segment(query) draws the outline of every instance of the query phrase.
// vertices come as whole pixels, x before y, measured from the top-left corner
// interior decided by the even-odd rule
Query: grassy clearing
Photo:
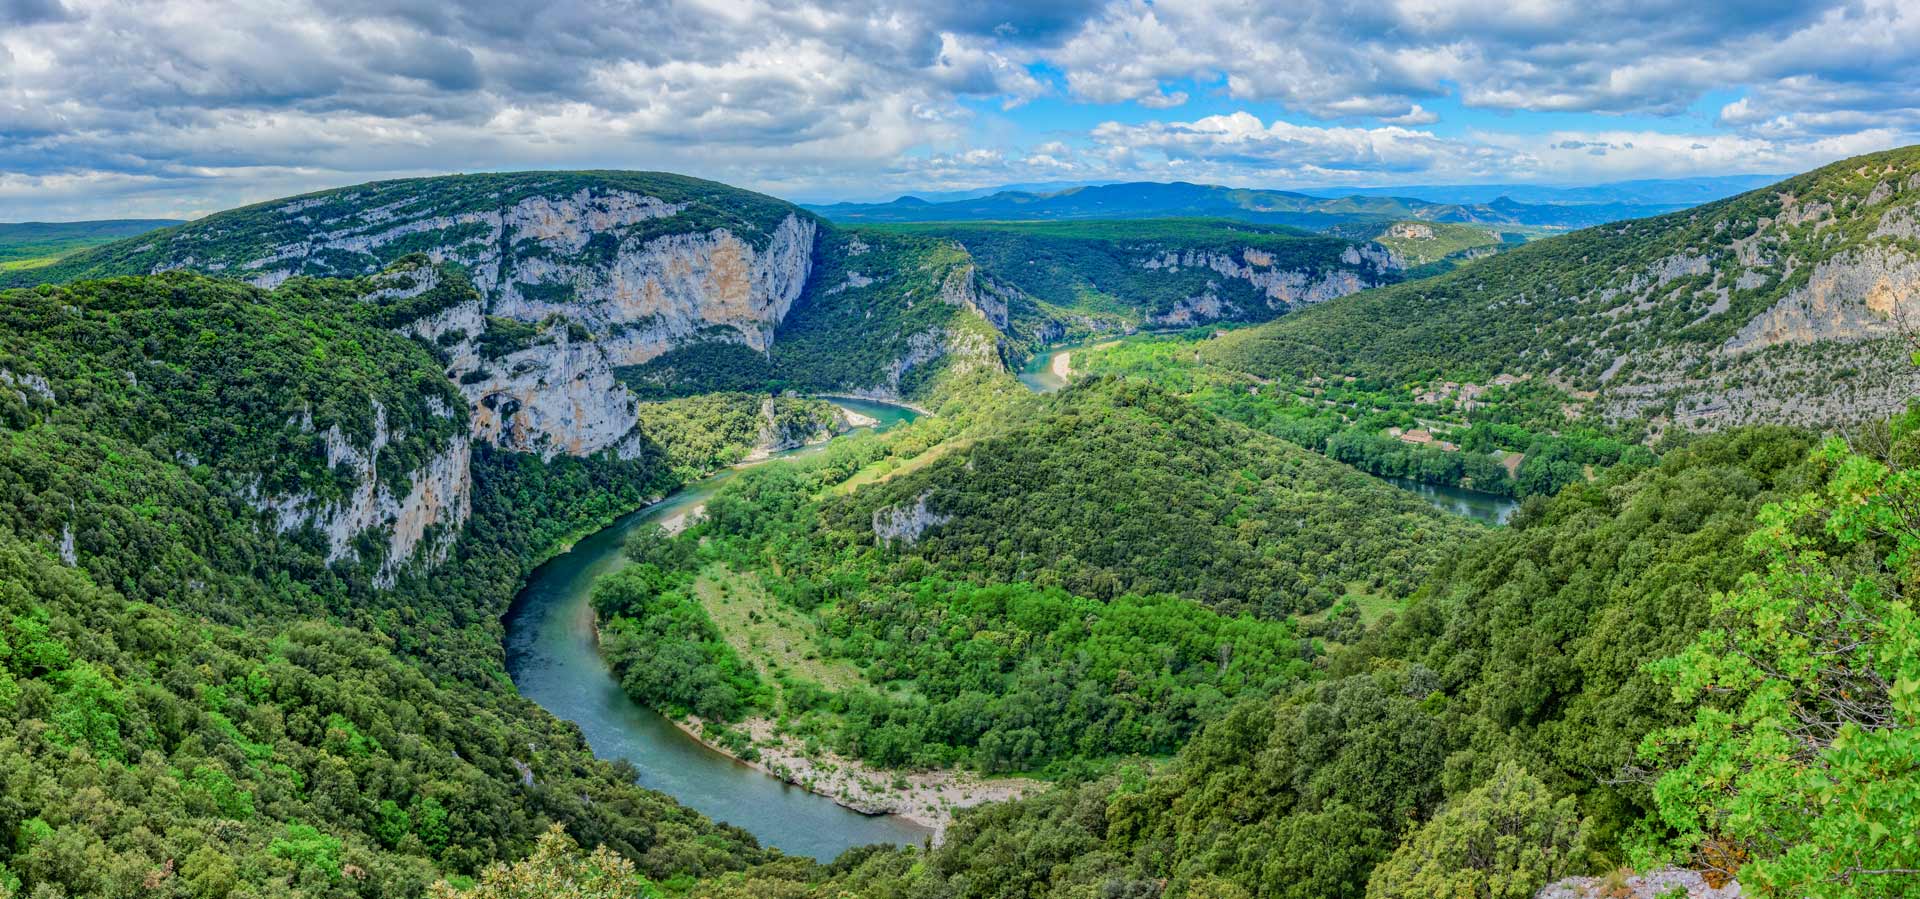
[[[865,682],[859,669],[847,661],[827,657],[812,621],[802,612],[782,605],[765,589],[756,575],[736,572],[717,563],[703,570],[694,585],[696,598],[736,652],[770,681],[783,672],[813,681],[833,690],[844,690]]]
[[[925,467],[948,453],[963,449],[972,444],[972,438],[958,438],[941,443],[910,459],[903,461],[887,459],[865,467],[846,480],[834,486],[831,492],[838,494],[849,493],[865,485],[884,482],[893,478],[911,473]]]

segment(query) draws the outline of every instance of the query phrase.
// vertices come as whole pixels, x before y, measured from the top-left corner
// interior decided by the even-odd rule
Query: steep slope
[[[1645,668],[1647,660],[1676,652],[1711,620],[1707,594],[1732,587],[1755,563],[1739,547],[1764,503],[1797,494],[1808,482],[1807,439],[1782,429],[1750,429],[1704,438],[1647,469],[1621,469],[1532,506],[1516,524],[1454,551],[1408,608],[1325,660],[1326,677],[1264,702],[1244,702],[1207,724],[1170,763],[1133,766],[1026,801],[989,807],[961,817],[946,844],[929,851],[877,852],[831,870],[766,867],[702,886],[707,898],[779,895],[1260,896],[1288,899],[1361,899],[1372,875],[1420,825],[1512,764],[1526,769],[1548,797],[1567,797],[1590,838],[1566,861],[1577,871],[1609,872],[1620,864],[1633,827],[1652,805],[1650,790],[1628,770],[1643,735],[1689,716]],[[1513,830],[1505,821],[1462,827],[1480,845],[1491,845]],[[1498,886],[1507,895],[1529,895],[1549,878],[1542,870],[1534,881]]]
[[[63,280],[107,274],[141,274],[179,268],[232,276],[269,288],[293,276],[348,277],[376,273],[403,256],[418,252],[463,268],[484,299],[486,313],[533,324],[559,313],[589,327],[614,364],[637,364],[683,340],[716,332],[760,349],[797,296],[809,270],[815,223],[809,215],[777,200],[711,182],[658,172],[526,172],[438,177],[379,182],[277,200],[231,211],[78,255],[33,275],[40,280]]]
[[[881,204],[844,203],[808,207],[834,221],[857,223],[958,221],[996,221],[1192,217],[1219,217],[1248,222],[1320,229],[1361,222],[1383,223],[1403,219],[1562,228],[1580,227],[1667,211],[1675,207],[1625,204],[1531,205],[1502,197],[1482,204],[1437,203],[1400,196],[1346,196],[1329,198],[1278,190],[1243,189],[1187,183],[1138,182],[1069,188],[1053,192],[1004,191],[989,196],[933,203],[909,196]]]
[[[851,311],[870,321],[873,305],[911,307],[915,295],[939,294],[968,315],[991,317],[998,304],[965,278],[946,283],[947,249],[925,242],[813,276],[821,252],[842,260],[863,242],[840,236],[797,207],[754,193],[677,175],[635,172],[525,172],[378,182],[257,204],[79,254],[54,265],[12,275],[10,284],[53,283],[84,277],[188,269],[270,287],[295,277],[370,277],[408,259],[377,291],[382,302],[405,302],[412,311],[403,325],[449,351],[449,373],[488,414],[482,436],[518,450],[587,455],[613,447],[633,428],[635,397],[622,380],[649,396],[679,396],[711,389],[833,389],[893,396],[913,391],[954,360],[997,367],[997,337],[959,339],[955,334],[980,332],[980,321],[890,313],[883,353],[868,345],[868,331],[847,331],[830,322],[800,323],[795,334],[828,335],[831,343],[769,359],[776,334],[797,304],[828,320]],[[439,287],[442,280],[466,285],[477,296],[455,303]],[[879,280],[873,296],[846,285]],[[856,355],[863,367],[831,359],[841,353]]]
[[[966,249],[983,275],[999,286],[1005,310],[997,314],[1000,325],[1022,338],[1052,339],[1066,333],[1205,323],[1220,320],[1265,320],[1301,307],[1395,280],[1402,265],[1380,245],[1210,218],[1067,222],[947,223],[890,226],[887,230],[951,239]]]
[[[432,881],[523,855],[550,822],[628,854],[650,877],[698,876],[766,857],[744,833],[714,825],[593,758],[578,733],[503,689],[497,624],[521,575],[555,543],[672,486],[655,450],[628,460],[506,453],[470,436],[469,408],[430,347],[389,330],[406,307],[366,300],[370,281],[295,280],[272,292],[231,281],[174,273],[0,292],[0,718],[0,768],[8,772],[0,814],[0,892],[106,896],[170,890],[192,895],[420,895]]]
[[[1920,238],[1914,229],[1920,198],[1920,147],[1849,159],[1758,191],[1667,216],[1609,225],[1527,245],[1442,277],[1364,293],[1255,330],[1226,337],[1206,351],[1213,361],[1265,377],[1283,374],[1354,375],[1386,381],[1481,381],[1499,375],[1547,379],[1585,396],[1609,418],[1647,417],[1695,428],[1764,421],[1823,423],[1869,419],[1905,404],[1917,382],[1899,337],[1910,329],[1920,291]]]
[[[1080,384],[1009,413],[990,433],[945,453],[927,465],[823,507],[827,533],[850,544],[869,543],[969,576],[1059,584],[1074,592],[1103,599],[1121,593],[1172,593],[1224,610],[1278,616],[1322,610],[1356,584],[1365,591],[1404,592],[1454,543],[1477,529],[1365,474],[1219,419],[1158,388],[1114,378]]]

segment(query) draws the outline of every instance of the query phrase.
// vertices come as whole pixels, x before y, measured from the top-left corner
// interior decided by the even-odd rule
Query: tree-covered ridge
[[[0,821],[0,895],[140,895],[193,896],[419,896],[436,880],[525,855],[549,821],[561,820],[578,838],[622,852],[654,879],[716,873],[764,857],[744,832],[717,827],[663,796],[630,786],[629,775],[592,760],[573,730],[502,692],[438,683],[370,632],[311,622],[255,627],[214,624],[127,597],[62,564],[42,541],[20,539],[0,526]]]
[[[1270,696],[1306,675],[1312,648],[1288,621],[1257,618],[1252,609],[1216,610],[1168,593],[1069,593],[1055,573],[1023,580],[957,565],[929,566],[874,546],[872,532],[845,536],[822,522],[835,508],[834,494],[879,489],[862,485],[951,450],[943,443],[926,450],[929,421],[884,436],[847,440],[808,460],[742,473],[712,498],[699,522],[679,536],[643,535],[628,546],[638,564],[608,577],[595,588],[603,650],[630,696],[673,715],[698,715],[709,723],[708,735],[750,755],[761,746],[713,726],[748,718],[771,719],[791,739],[885,767],[969,767],[995,773],[1074,764],[1121,755],[1166,755],[1238,698]],[[976,433],[1003,428],[1003,419],[1060,412],[1029,397],[973,424]],[[1092,418],[1093,404],[1083,400],[1074,411]],[[1204,490],[1202,478],[1181,485]]]
[[[1400,267],[1411,270],[1413,276],[1436,274],[1446,270],[1449,264],[1487,256],[1532,237],[1542,237],[1546,234],[1501,230],[1496,227],[1461,223],[1402,221],[1385,224],[1337,229],[1334,233],[1368,241],[1388,249]]]
[[[1662,833],[1649,778],[1638,773],[1640,741],[1690,718],[1644,663],[1685,649],[1711,620],[1705,596],[1734,586],[1757,562],[1740,545],[1766,503],[1790,498],[1810,482],[1805,438],[1777,428],[1715,436],[1671,452],[1652,468],[1615,468],[1595,482],[1534,503],[1512,524],[1468,545],[1421,589],[1412,602],[1321,662],[1322,678],[1266,702],[1244,702],[1203,728],[1169,764],[1128,768],[1041,797],[965,814],[939,849],[875,853],[832,869],[765,868],[703,886],[701,895],[1068,897],[1133,890],[1148,896],[1376,897],[1430,895],[1436,884],[1455,884],[1467,895],[1528,896],[1552,875],[1612,870],[1636,850],[1644,827]]]
[[[1401,220],[1484,223],[1560,228],[1579,227],[1673,210],[1677,206],[1616,202],[1573,205],[1520,203],[1503,196],[1484,203],[1443,203],[1399,196],[1357,194],[1337,197],[1314,196],[1288,191],[1235,188],[1179,182],[1167,183],[1139,182],[1074,187],[1050,192],[1004,191],[983,197],[931,203],[909,195],[888,203],[843,203],[808,207],[830,219],[852,223],[955,221],[1051,221],[1085,219],[1152,219],[1205,216],[1255,223],[1320,229]]]
[[[1374,474],[1513,497],[1551,494],[1621,460],[1650,460],[1646,422],[1609,422],[1580,403],[1569,392],[1542,379],[1501,378],[1485,384],[1450,382],[1399,383],[1376,375],[1330,378],[1283,373],[1265,378],[1214,360],[1206,350],[1225,340],[1214,327],[1172,334],[1140,335],[1071,351],[1073,371],[1082,376],[1120,376],[1145,380],[1182,395],[1212,413]]]
[[[525,456],[473,444],[472,517],[431,573],[408,569],[382,587],[378,541],[356,540],[358,555],[332,560],[326,540],[308,527],[284,532],[254,504],[266,484],[328,493],[354,477],[326,466],[325,432],[365,450],[383,422],[390,440],[377,456],[380,474],[409,472],[410,454],[445,441],[465,446],[465,406],[439,369],[433,347],[389,332],[396,303],[362,302],[370,283],[294,280],[274,292],[182,273],[0,293],[6,378],[0,388],[0,722],[0,892],[36,895],[419,895],[431,882],[523,856],[551,823],[629,856],[654,880],[707,874],[763,857],[749,836],[714,824],[632,784],[632,772],[596,762],[577,733],[512,695],[500,668],[499,619],[523,574],[555,546],[672,487],[659,447],[626,459]]]
[[[387,309],[357,301],[367,288],[355,282],[301,281],[271,294],[245,285],[181,273],[149,278],[122,278],[0,293],[0,364],[19,384],[0,393],[0,413],[14,434],[40,422],[113,435],[162,458],[209,466],[231,476],[255,478],[262,494],[310,493],[323,500],[335,499],[354,482],[352,473],[328,469],[327,434],[335,428],[350,446],[368,448],[382,422],[390,436],[375,461],[384,475],[402,479],[466,428],[465,402],[442,375],[433,356],[417,343],[386,331]]]
[[[1610,416],[1647,417],[1688,426],[1717,426],[1765,420],[1820,422],[1870,420],[1902,406],[1912,376],[1902,354],[1882,356],[1877,345],[1897,330],[1917,278],[1913,205],[1920,196],[1920,148],[1907,148],[1843,161],[1754,192],[1668,215],[1607,225],[1532,243],[1440,277],[1370,291],[1219,342],[1207,352],[1218,362],[1258,375],[1372,376],[1395,382],[1479,381],[1503,374],[1549,378],[1575,391],[1599,391],[1594,405]]]
[[[1364,246],[1351,241],[1286,228],[1215,219],[1158,219],[1049,222],[955,222],[883,226],[886,231],[944,237],[963,245],[985,275],[1014,288],[1011,317],[1016,335],[1047,337],[1096,330],[1115,330],[1180,318],[1266,320],[1301,305],[1396,278],[1394,268],[1383,254],[1363,254]]]
[[[1408,591],[1452,547],[1480,531],[1376,480],[1213,418],[1170,395],[1139,383],[1103,380],[1048,397],[1019,396],[935,442],[932,419],[884,436],[837,444],[815,460],[745,472],[714,495],[699,522],[677,537],[645,536],[628,549],[640,564],[607,578],[595,591],[605,651],[630,695],[652,706],[722,724],[749,717],[774,718],[788,734],[889,768],[967,765],[993,772],[1128,754],[1165,755],[1237,699],[1270,696],[1304,676],[1312,650],[1286,618],[1324,609],[1352,590],[1393,596]],[[759,639],[738,633],[768,619],[792,621]]]
[[[916,470],[823,504],[821,534],[840,545],[925,562],[965,578],[1057,584],[1074,593],[1103,599],[1125,593],[1173,593],[1219,609],[1275,616],[1316,611],[1353,589],[1403,594],[1475,527],[1439,513],[1417,499],[1351,469],[1210,415],[1171,393],[1139,382],[1101,379],[1014,408],[993,431],[949,450]],[[890,523],[916,517],[928,524],[906,535]]]
[[[290,259],[300,275],[349,276],[375,273],[408,253],[426,251],[441,259],[449,248],[478,241],[498,228],[500,217],[524,201],[629,193],[656,199],[664,206],[622,228],[619,239],[586,244],[582,252],[606,254],[621,240],[644,239],[653,234],[703,232],[722,227],[756,246],[763,246],[782,219],[798,210],[782,201],[725,185],[670,173],[619,171],[566,171],[468,174],[374,182],[275,200],[231,210],[85,252],[46,267],[13,275],[13,283],[39,283],[184,268],[251,278]],[[488,247],[501,254],[540,252],[537,246]]]

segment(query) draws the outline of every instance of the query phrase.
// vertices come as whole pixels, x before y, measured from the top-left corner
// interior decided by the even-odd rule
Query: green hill
[[[1761,190],[1664,216],[1604,226],[1526,245],[1446,275],[1368,292],[1223,339],[1205,352],[1214,362],[1260,376],[1358,376],[1386,382],[1485,381],[1502,374],[1548,380],[1571,391],[1596,391],[1593,406],[1607,418],[1640,417],[1697,428],[1763,421],[1820,423],[1869,419],[1903,406],[1916,384],[1898,339],[1920,293],[1920,246],[1915,245],[1915,207],[1920,195],[1920,147],[1849,159]]]
[[[1254,225],[1220,219],[1156,219],[1054,222],[936,223],[886,226],[886,231],[942,237],[962,245],[986,277],[1010,288],[1008,318],[1015,335],[1049,337],[1107,330],[1220,321],[1264,321],[1313,303],[1399,279],[1401,266],[1376,246],[1281,227]]]

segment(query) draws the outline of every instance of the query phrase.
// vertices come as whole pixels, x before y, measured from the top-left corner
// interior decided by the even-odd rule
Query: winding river
[[[867,816],[738,763],[683,733],[662,715],[627,698],[595,648],[590,593],[595,580],[627,564],[621,549],[628,535],[645,526],[696,508],[746,465],[699,480],[585,538],[532,573],[507,615],[505,648],[508,671],[520,692],[558,717],[578,723],[596,756],[632,762],[643,786],[660,791],[714,819],[742,827],[762,842],[786,852],[827,860],[852,847],[876,843],[921,843],[931,832],[893,816]],[[914,411],[891,404],[835,397],[833,403],[879,420],[883,428],[916,417]],[[780,453],[753,466],[818,451],[823,444]]]
[[[745,828],[763,843],[786,852],[828,860],[853,847],[877,843],[920,843],[931,833],[896,816],[867,816],[764,774],[711,749],[676,728],[666,717],[627,698],[595,648],[590,594],[595,580],[627,564],[621,547],[635,530],[695,510],[742,469],[820,451],[824,444],[776,454],[766,460],[730,468],[693,483],[579,541],[571,549],[534,570],[507,615],[505,648],[508,672],[521,693],[559,717],[577,723],[598,757],[629,761],[638,771],[641,785],[664,792],[706,816]],[[1504,523],[1516,504],[1505,497],[1388,478],[1444,510],[1491,523]],[[1052,348],[1036,356],[1019,376],[1035,392],[1052,392],[1066,385],[1064,356],[1092,342]],[[880,402],[833,396],[833,403],[876,419],[881,429],[917,417],[912,409]]]

